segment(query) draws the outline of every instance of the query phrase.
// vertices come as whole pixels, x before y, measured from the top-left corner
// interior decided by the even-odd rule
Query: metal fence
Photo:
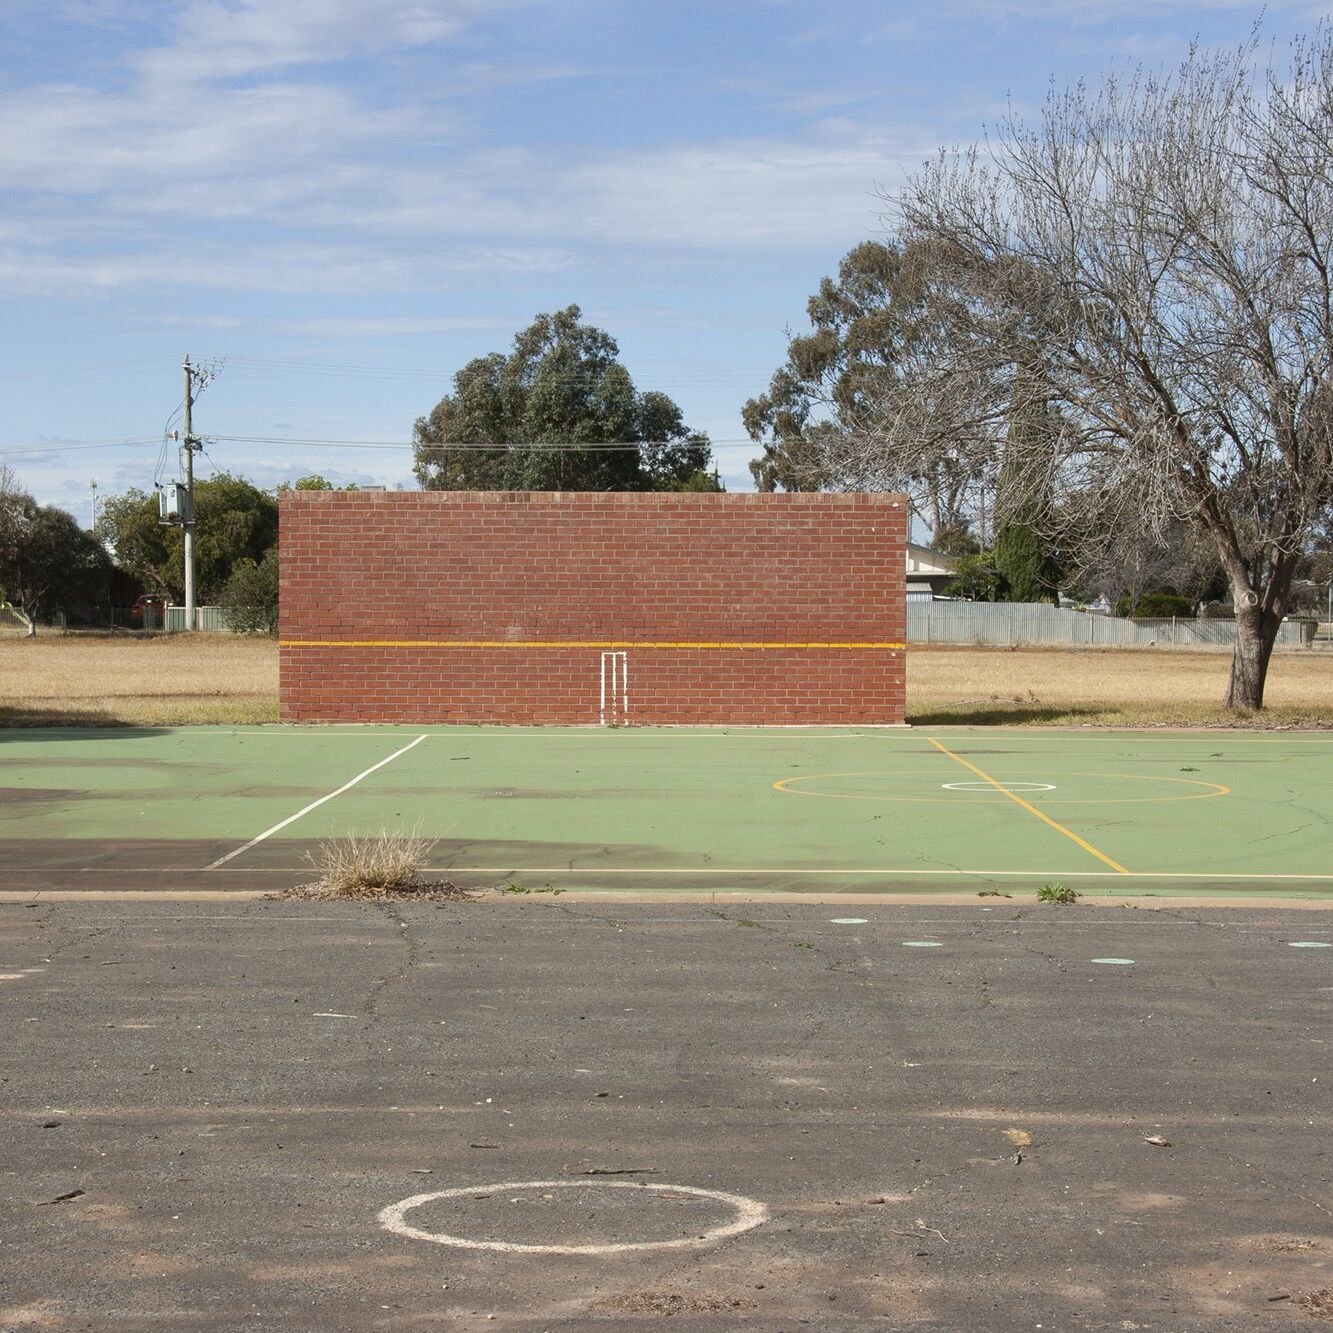
[[[1158,619],[1137,621],[1071,610],[1044,603],[909,602],[907,606],[907,641],[914,644],[956,644],[1002,646],[1167,646],[1232,645],[1236,636],[1235,620]],[[1278,644],[1309,645],[1313,640],[1313,621],[1286,621],[1279,627]]]
[[[196,629],[201,632],[225,632],[230,630],[230,626],[227,622],[226,611],[221,606],[196,606]],[[182,632],[186,629],[185,607],[172,605],[165,609],[165,630],[170,633],[175,632]]]

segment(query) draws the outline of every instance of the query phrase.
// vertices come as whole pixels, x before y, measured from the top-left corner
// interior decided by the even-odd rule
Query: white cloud
[[[128,58],[126,87],[54,85],[0,89],[0,180],[33,215],[0,236],[0,284],[10,291],[111,290],[129,285],[229,287],[280,292],[404,290],[487,268],[545,272],[571,265],[570,245],[773,248],[842,242],[874,225],[875,188],[930,151],[909,149],[850,125],[832,125],[803,136],[660,145],[639,151],[537,150],[465,143],[461,123],[432,101],[395,104],[360,84],[308,81],[297,72],[346,57],[459,40],[469,20],[494,9],[494,0],[194,0],[179,12],[166,41]],[[263,231],[262,243],[194,240],[200,226],[239,225]],[[475,61],[461,66],[465,81],[485,82],[510,72]],[[534,77],[557,79],[581,72],[556,62],[534,69]],[[86,228],[85,244],[49,245],[52,234]],[[283,231],[312,238],[309,244],[276,240]]]
[[[844,244],[875,226],[875,189],[929,153],[845,122],[816,126],[804,134],[654,145],[636,151],[480,146],[467,133],[466,113],[418,96],[395,100],[393,79],[336,81],[323,66],[349,58],[464,42],[470,21],[532,0],[193,0],[175,11],[162,40],[121,60],[120,83],[0,85],[0,189],[9,189],[20,219],[0,226],[0,290],[21,294],[78,294],[185,287],[290,293],[404,292],[449,287],[466,274],[555,272],[603,259],[591,247],[745,250]],[[512,78],[509,66],[461,61],[450,91]],[[528,70],[533,79],[560,79],[597,72],[553,61]],[[801,106],[808,115],[833,102],[819,96]]]
[[[432,45],[459,36],[471,18],[529,0],[196,0],[179,11],[165,43],[108,62],[109,77],[99,85],[37,80],[0,89],[0,187],[81,195],[119,190],[118,202],[151,209],[174,194],[178,209],[194,203],[208,216],[235,215],[274,207],[308,187],[317,167],[332,174],[357,154],[372,159],[388,145],[429,145],[449,128],[438,104],[394,103],[390,93],[337,84],[318,65]],[[252,207],[229,194],[230,185],[263,183],[265,196]]]
[[[874,187],[898,180],[904,171],[929,155],[930,147],[912,147],[844,125],[812,140],[748,139],[610,155],[574,166],[563,178],[546,182],[564,199],[555,213],[577,218],[576,226],[586,235],[620,243],[665,245],[775,248],[825,243],[840,244],[871,229],[879,207]],[[573,208],[577,199],[589,201],[581,210]]]
[[[461,315],[442,317],[389,316],[379,317],[337,315],[299,319],[246,318],[200,314],[159,314],[145,322],[159,327],[232,331],[236,330],[261,331],[266,334],[343,339],[392,338],[429,334],[497,330],[511,331],[522,323],[525,315]]]
[[[357,54],[433,44],[458,35],[465,25],[477,16],[505,6],[513,0],[230,0],[195,0],[183,10],[170,42],[142,53],[132,62],[148,79],[168,84],[233,79],[290,67],[335,62]]]
[[[72,195],[108,192],[115,207],[152,212],[174,197],[178,210],[199,209],[206,215],[244,214],[278,206],[307,186],[318,168],[335,171],[342,158],[425,133],[420,111],[368,107],[345,89],[306,84],[267,84],[255,87],[206,90],[189,106],[163,88],[123,94],[66,85],[16,90],[0,95],[0,119],[8,128],[0,143],[0,187]],[[229,187],[263,185],[263,197],[253,202],[229,196]]]
[[[210,315],[183,315],[164,314],[155,316],[147,322],[161,327],[218,330],[232,330],[245,327],[249,321],[238,317]]]
[[[497,330],[511,332],[523,322],[524,316],[506,315],[461,315],[450,317],[370,317],[334,316],[296,320],[280,320],[267,325],[268,332],[313,337],[352,338],[356,339]]]
[[[1259,17],[1262,8],[1251,0],[947,0],[938,7],[946,15],[950,12],[965,12],[994,17],[1039,20],[1077,20],[1096,22],[1123,18],[1127,13],[1159,15],[1174,12],[1186,16],[1208,12],[1242,12]],[[1300,12],[1316,8],[1309,0],[1269,0],[1266,8],[1273,12],[1292,10]]]
[[[462,275],[492,272],[547,272],[562,269],[572,261],[562,250],[496,246],[489,249],[459,247],[441,255],[424,248],[396,251],[355,244],[311,244],[296,242],[253,246],[213,243],[187,246],[172,242],[146,246],[138,252],[91,255],[0,249],[0,290],[27,295],[89,296],[131,289],[150,291],[173,287],[294,294],[408,293],[441,289]]]
[[[480,234],[533,244],[541,237],[571,248],[590,241],[623,248],[765,250],[840,243],[873,227],[880,208],[875,187],[894,183],[934,151],[929,137],[912,143],[889,138],[851,122],[830,122],[802,137],[733,139],[619,151],[555,153],[513,149],[455,158],[446,172],[415,166],[359,167],[342,191],[326,190],[295,204],[287,216],[305,226],[359,230],[378,237],[392,236],[405,246]]]

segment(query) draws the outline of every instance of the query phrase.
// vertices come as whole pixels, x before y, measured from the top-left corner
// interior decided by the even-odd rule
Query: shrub
[[[1007,592],[1007,584],[1002,574],[995,568],[993,555],[987,551],[958,558],[956,575],[943,590],[943,595],[972,601],[993,602],[1001,600]]]
[[[236,632],[274,634],[278,626],[278,596],[279,586],[278,547],[272,546],[259,563],[246,557],[236,563],[225,585],[220,601],[226,611],[229,628]]]
[[[1176,618],[1194,618],[1194,606],[1188,598],[1170,591],[1161,590],[1143,593],[1133,599],[1126,593],[1116,603],[1115,612],[1117,616],[1137,619]]]
[[[1042,886],[1037,892],[1037,902],[1058,905],[1073,905],[1080,896],[1078,891],[1059,883],[1053,883]]]

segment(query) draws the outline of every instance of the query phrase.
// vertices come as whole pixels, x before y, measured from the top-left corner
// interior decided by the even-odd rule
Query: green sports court
[[[32,729],[0,733],[0,890],[278,890],[302,882],[308,854],[324,839],[389,829],[431,839],[430,872],[466,886],[657,893],[922,893],[1029,890],[1056,880],[1089,895],[1200,894],[1317,898],[1333,893],[1328,817],[1333,808],[1333,733],[948,729],[424,728],[357,726],[114,730]]]

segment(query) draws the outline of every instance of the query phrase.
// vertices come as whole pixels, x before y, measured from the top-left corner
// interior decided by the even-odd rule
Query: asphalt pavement
[[[1333,1315],[1333,1139],[1330,1135],[1333,947],[1333,918],[1320,911],[1035,907],[996,897],[973,905],[580,903],[537,896],[458,903],[365,905],[272,901],[0,903],[0,997],[6,1041],[0,1060],[0,1329],[584,1329],[1316,1329]]]

